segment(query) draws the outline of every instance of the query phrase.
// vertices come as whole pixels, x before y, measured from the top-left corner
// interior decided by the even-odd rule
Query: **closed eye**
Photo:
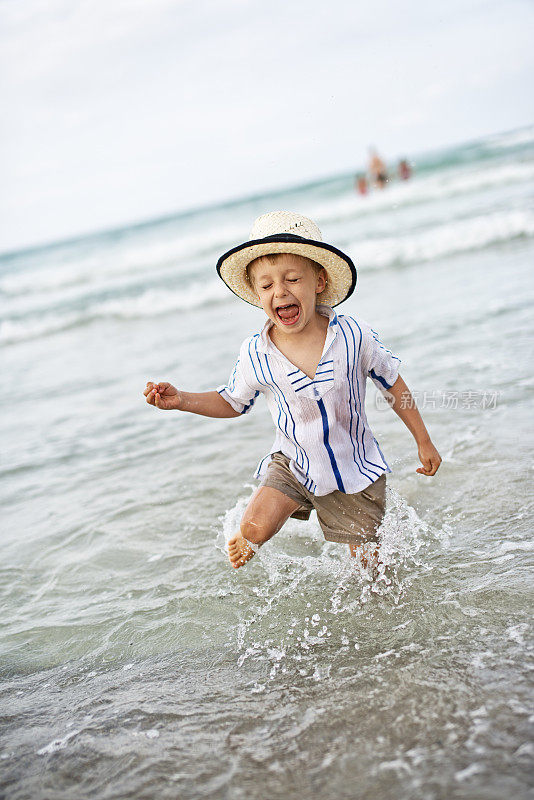
[[[296,282],[300,279],[299,278],[295,278],[293,279],[287,279],[289,283],[290,282]]]
[[[269,285],[262,286],[260,287],[264,290],[270,289],[269,288],[273,285],[271,284],[267,284]]]

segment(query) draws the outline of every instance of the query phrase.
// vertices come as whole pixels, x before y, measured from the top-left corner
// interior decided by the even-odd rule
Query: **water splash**
[[[440,534],[431,529],[395,490],[388,488],[388,508],[379,533],[380,555],[378,567],[366,568],[361,559],[350,557],[347,546],[324,542],[318,523],[313,517],[307,522],[289,520],[282,531],[262,548],[251,562],[231,575],[231,579],[240,584],[241,596],[236,603],[245,607],[234,633],[238,667],[253,663],[266,670],[268,681],[286,673],[297,674],[302,678],[319,682],[328,677],[339,654],[359,650],[361,623],[376,602],[392,607],[399,604],[415,578],[423,571],[430,569],[425,563],[422,551],[427,542]],[[250,496],[241,496],[222,518],[216,544],[225,553],[228,540],[234,535]]]

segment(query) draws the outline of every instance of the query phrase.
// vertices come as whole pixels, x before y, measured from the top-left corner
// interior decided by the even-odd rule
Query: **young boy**
[[[315,507],[325,540],[348,543],[351,553],[368,566],[369,542],[374,562],[378,556],[377,532],[385,512],[386,472],[391,472],[369,427],[364,408],[367,376],[382,390],[388,390],[393,408],[414,436],[422,466],[416,471],[427,476],[435,475],[441,461],[407,387],[398,373],[399,359],[382,345],[377,335],[364,321],[334,313],[333,308],[353,293],[357,273],[349,256],[323,241],[318,227],[308,218],[289,212],[271,212],[256,219],[250,240],[222,255],[216,267],[221,278],[238,297],[263,309],[268,318],[262,332],[244,340],[228,384],[204,393],[183,392],[166,383],[148,382],[144,393],[147,402],[161,409],[176,409],[213,417],[236,417],[249,412],[259,394],[265,394],[276,428],[276,438],[269,454],[261,461],[255,476],[262,479],[247,507],[238,533],[229,541],[228,552],[232,567],[239,568],[251,559],[259,547],[279,531],[290,516],[306,520]]]

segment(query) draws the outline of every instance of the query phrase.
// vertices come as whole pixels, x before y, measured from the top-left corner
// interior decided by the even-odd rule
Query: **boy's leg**
[[[386,475],[384,474],[361,492],[349,495],[337,491],[323,497],[314,498],[314,502],[319,522],[326,540],[348,544],[351,556],[359,558],[364,568],[374,567],[378,564],[379,548],[376,534],[383,520],[386,502]]]
[[[369,542],[362,544],[355,544],[353,543],[349,544],[349,549],[351,557],[359,558],[364,569],[368,569],[374,567],[378,564],[379,546],[377,542]]]
[[[234,568],[240,568],[253,557],[256,549],[278,532],[293,512],[300,508],[301,504],[278,490],[268,486],[260,486],[253,495],[246,509],[241,522],[240,531],[228,542],[228,551],[230,560]]]

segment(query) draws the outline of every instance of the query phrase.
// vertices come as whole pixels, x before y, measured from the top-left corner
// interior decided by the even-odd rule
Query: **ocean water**
[[[534,129],[526,129],[415,158],[415,177],[363,198],[355,194],[351,175],[25,252],[0,257],[2,393],[0,705],[0,795],[13,800],[129,798],[236,799],[335,798],[517,800],[531,796],[534,753],[532,687],[532,378],[534,217]],[[169,380],[186,390],[206,390],[226,381],[242,339],[263,325],[263,313],[237,300],[214,275],[217,255],[245,238],[256,215],[278,208],[300,211],[317,220],[326,239],[350,253],[360,270],[356,293],[338,310],[363,316],[402,359],[401,373],[412,389],[444,462],[434,479],[417,475],[417,450],[409,432],[370,385],[367,414],[390,466],[387,515],[381,532],[384,567],[374,579],[339,545],[324,542],[316,521],[291,521],[245,568],[232,570],[224,549],[254,488],[253,469],[272,444],[272,423],[263,402],[246,418],[216,421],[147,407],[142,393],[146,380]]]

